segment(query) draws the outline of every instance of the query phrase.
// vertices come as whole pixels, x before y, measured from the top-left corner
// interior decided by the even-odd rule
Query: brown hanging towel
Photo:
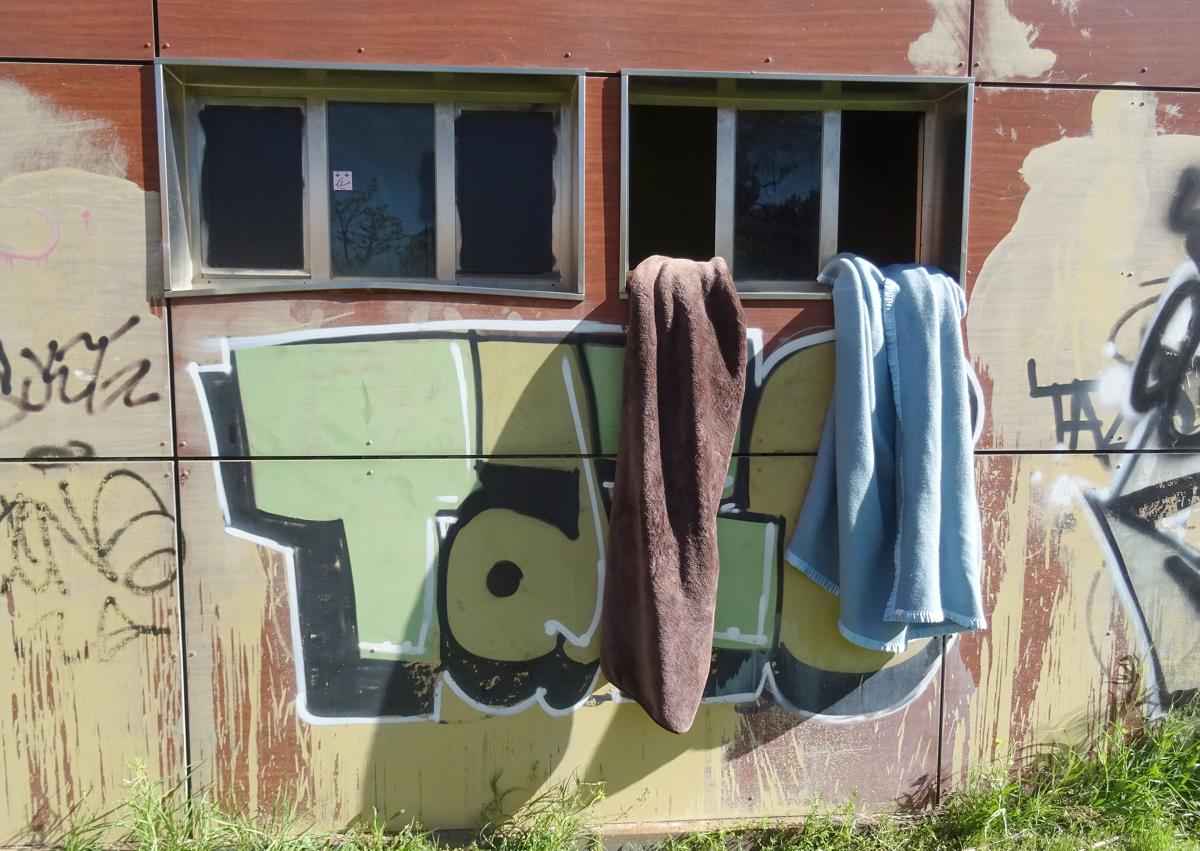
[[[611,510],[601,635],[601,666],[606,677],[628,698],[635,699],[658,724],[675,733],[686,732],[693,722],[709,674],[718,574],[716,516],[729,465],[744,392],[746,357],[745,325],[740,302],[725,261],[700,262],[653,256],[640,263],[628,283],[630,317],[624,361],[623,390],[617,464]]]

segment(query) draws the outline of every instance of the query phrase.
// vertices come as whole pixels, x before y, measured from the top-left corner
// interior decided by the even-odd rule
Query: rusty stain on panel
[[[86,797],[92,806],[112,805],[120,798],[134,758],[143,759],[152,775],[175,781],[182,773],[182,715],[176,596],[177,556],[170,464],[155,462],[88,462],[42,464],[0,463],[0,594],[5,598],[7,648],[0,656],[0,680],[9,692],[0,702],[11,707],[11,723],[0,726],[0,764],[8,791],[0,808],[0,824],[10,835],[24,830],[32,841]]]
[[[1117,679],[1131,662],[1145,653],[1125,615],[1119,571],[1109,562],[1089,516],[1088,494],[1094,481],[1103,481],[1105,458],[1091,455],[1027,456],[987,456],[978,461],[980,490],[985,502],[985,575],[992,622],[989,631],[964,636],[947,656],[945,751],[950,778],[961,778],[969,766],[977,766],[1035,743],[1083,741],[1112,710],[1114,698],[1127,699],[1130,685]]]

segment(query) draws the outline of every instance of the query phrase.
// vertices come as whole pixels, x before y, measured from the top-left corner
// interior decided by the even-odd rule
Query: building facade
[[[932,800],[969,770],[1027,744],[1079,740],[1130,700],[1163,707],[1200,687],[1191,636],[1200,614],[1200,469],[1196,353],[1200,340],[1200,72],[1188,53],[1186,0],[1130,5],[1031,0],[590,3],[253,0],[8,1],[0,11],[0,615],[0,702],[12,715],[0,729],[0,837],[36,844],[73,807],[115,804],[134,765],[255,808],[287,796],[332,828],[372,809],[437,828],[474,826],[496,780],[512,805],[572,776],[606,784],[601,816],[632,831],[797,814],[817,800],[886,808]],[[967,346],[981,386],[975,463],[984,527],[987,631],[913,646],[899,657],[862,650],[838,636],[835,600],[779,558],[806,486],[832,384],[832,309],[811,281],[818,261],[841,249],[942,265],[968,290]],[[688,735],[665,734],[597,678],[597,636],[620,377],[625,274],[643,255],[660,251],[727,256],[744,291],[751,356],[742,424],[719,521],[722,569],[709,695]]]

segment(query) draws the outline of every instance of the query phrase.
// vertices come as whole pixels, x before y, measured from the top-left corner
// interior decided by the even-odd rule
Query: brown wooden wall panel
[[[646,3],[632,0],[614,2],[521,0],[504,4],[459,0],[430,4],[421,0],[351,0],[332,4],[315,0],[219,0],[199,5],[187,0],[160,0],[158,7],[163,56],[420,64],[571,67],[613,72],[623,67],[764,70],[883,74],[965,74],[968,3],[964,0],[839,0],[835,3],[713,0]]]
[[[7,88],[0,103],[0,138],[25,128],[24,137],[32,136],[41,149],[25,149],[21,162],[3,162],[4,170],[11,173],[17,164],[28,170],[38,166],[63,165],[124,178],[149,191],[158,190],[157,138],[152,67],[144,66],[10,62],[0,64],[0,84],[15,84],[37,99],[38,114],[32,117],[13,111],[28,108],[28,98]],[[27,130],[38,120],[53,120],[59,129],[41,140]]]
[[[1152,410],[1130,411],[1132,365],[1142,350],[1143,333],[1170,277],[1191,260],[1184,240],[1197,226],[1190,199],[1191,169],[1200,166],[1200,95],[1142,90],[978,89],[973,147],[969,253],[970,312],[967,321],[969,350],[990,398],[988,427],[982,446],[1020,450],[1057,448],[1086,451],[1116,448],[1155,448],[1136,427]],[[1162,438],[1168,446],[1179,447],[1176,438]]]
[[[110,0],[100,3],[89,0],[57,0],[49,3],[38,0],[6,0],[0,7],[0,56],[14,58],[151,60],[154,56],[152,42],[154,35],[152,0]]]
[[[1186,0],[1154,0],[1150,2],[1062,2],[1058,0],[985,0],[975,3],[973,72],[982,81],[1015,82],[1042,82],[1069,85],[1130,84],[1147,87],[1194,87],[1200,85],[1200,70],[1195,62],[1193,46],[1200,31],[1194,4]]]

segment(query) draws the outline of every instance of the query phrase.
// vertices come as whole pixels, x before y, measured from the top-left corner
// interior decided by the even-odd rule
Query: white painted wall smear
[[[979,17],[975,52],[978,57],[979,67],[973,69],[982,80],[996,80],[1041,79],[1052,69],[1057,58],[1052,50],[1032,46],[1039,33],[1039,27],[1019,21],[1008,7],[1007,0],[984,0],[976,6],[976,13]]]

